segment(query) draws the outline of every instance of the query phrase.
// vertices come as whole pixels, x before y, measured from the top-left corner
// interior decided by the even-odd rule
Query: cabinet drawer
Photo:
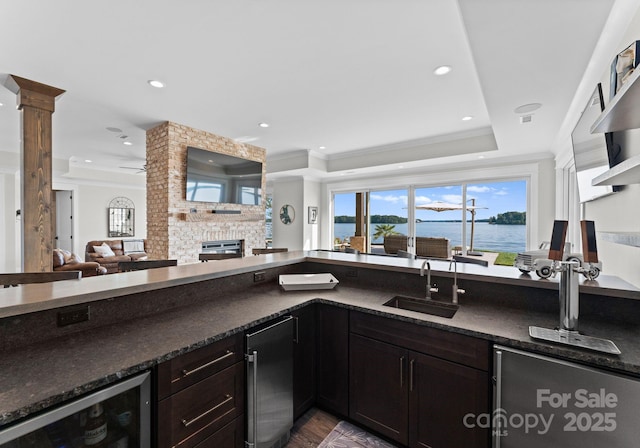
[[[244,359],[242,333],[238,334],[213,343],[189,353],[177,357],[158,366],[158,398],[162,399],[230,366]]]
[[[486,371],[489,371],[490,349],[489,342],[481,339],[393,319],[356,312],[351,312],[350,325],[351,332],[427,354],[452,361]]]
[[[160,401],[158,405],[158,437],[159,445],[169,447],[177,446],[184,447],[191,447],[201,442],[244,412],[244,362],[239,362],[232,366]]]
[[[244,415],[242,415],[234,420],[234,421],[228,424],[211,436],[194,447],[195,448],[243,448],[245,440],[244,433]]]

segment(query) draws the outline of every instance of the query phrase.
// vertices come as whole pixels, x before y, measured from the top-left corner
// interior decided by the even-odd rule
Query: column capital
[[[30,80],[14,75],[9,75],[5,82],[5,86],[10,90],[17,95],[17,104],[19,110],[25,106],[32,107],[45,110],[53,113],[55,108],[55,98],[66,92],[64,90]]]

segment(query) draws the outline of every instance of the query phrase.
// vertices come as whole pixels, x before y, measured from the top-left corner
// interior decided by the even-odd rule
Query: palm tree
[[[373,235],[373,240],[378,239],[381,237],[385,237],[391,235],[396,235],[400,233],[396,231],[395,230],[395,225],[389,224],[377,224],[375,227],[375,232]]]

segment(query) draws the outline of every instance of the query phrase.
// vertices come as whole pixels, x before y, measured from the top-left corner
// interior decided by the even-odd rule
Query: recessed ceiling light
[[[482,155],[481,155],[477,157],[479,158],[477,159],[483,159],[486,157]]]
[[[124,141],[123,144],[129,146],[133,145],[133,143],[129,141]]]
[[[519,114],[524,114],[532,112],[541,108],[542,104],[540,103],[528,103],[530,104],[525,104],[520,106],[515,109],[514,108],[514,113]]]
[[[158,80],[147,80],[148,84],[156,88],[162,88],[164,87],[164,83]]]
[[[399,165],[398,168],[398,169],[402,169],[405,167],[403,165]]]
[[[462,121],[469,121],[473,119],[473,116],[466,116],[462,118]]]
[[[324,146],[319,146],[319,149],[322,150],[326,149],[326,147]]]
[[[259,127],[264,128],[268,128],[269,126],[269,124],[264,122],[262,122],[258,124]]]
[[[4,104],[0,102],[0,106],[1,108]]]
[[[92,163],[92,160],[88,159],[85,159],[84,162],[87,163]]]
[[[446,74],[450,72],[453,69],[449,66],[445,65],[437,67],[434,71],[434,74],[438,76],[441,76]]]

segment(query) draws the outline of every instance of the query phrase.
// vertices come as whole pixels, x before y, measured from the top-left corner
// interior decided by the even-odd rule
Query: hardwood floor
[[[316,448],[332,430],[340,420],[332,415],[316,408],[312,408],[296,421],[292,430],[290,439],[285,448]]]

